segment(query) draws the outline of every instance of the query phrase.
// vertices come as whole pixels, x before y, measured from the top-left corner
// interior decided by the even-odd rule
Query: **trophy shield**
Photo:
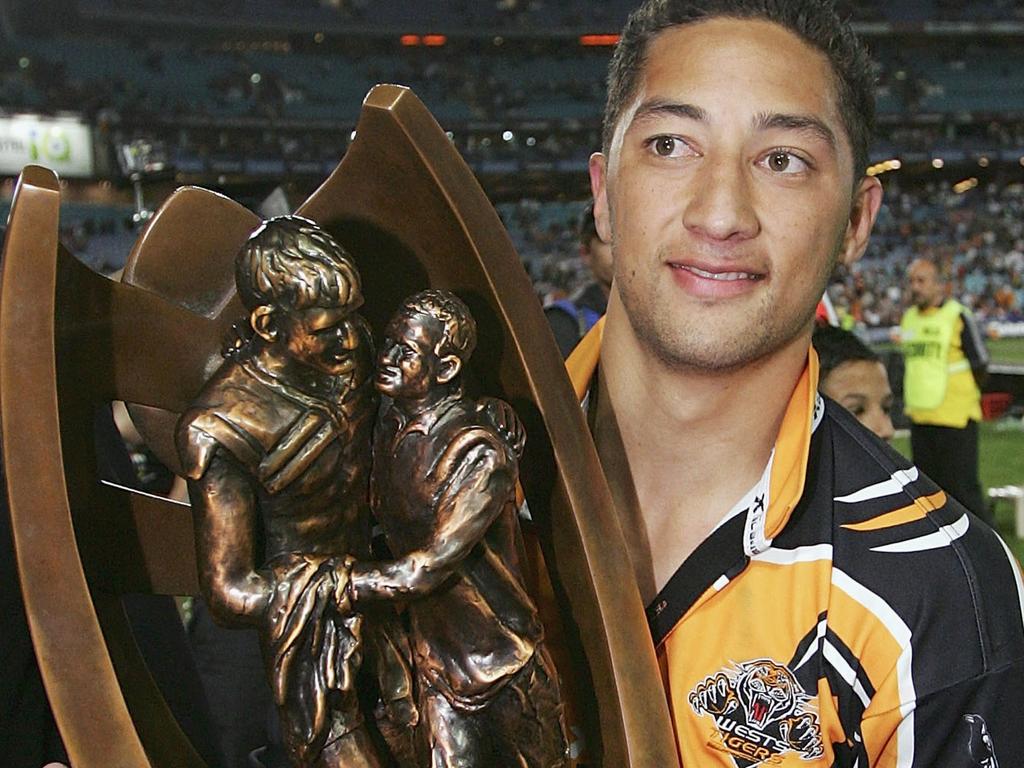
[[[140,659],[118,599],[124,593],[194,594],[198,592],[192,518],[187,506],[98,483],[89,427],[95,404],[123,399],[152,451],[176,473],[182,469],[174,444],[175,423],[217,365],[230,326],[244,314],[234,289],[233,257],[260,222],[255,214],[221,195],[199,188],[180,188],[163,205],[135,244],[120,284],[100,277],[74,261],[57,242],[58,183],[51,171],[29,166],[19,180],[4,247],[0,279],[0,419],[3,460],[22,590],[39,664],[60,732],[75,767],[203,765],[175,724]],[[295,212],[321,226],[350,252],[362,275],[365,316],[377,336],[402,298],[429,287],[450,290],[469,306],[478,326],[479,343],[465,374],[469,390],[511,403],[528,434],[519,477],[543,556],[569,661],[557,670],[579,693],[590,765],[669,766],[678,760],[668,708],[643,609],[609,491],[585,419],[532,287],[499,218],[472,173],[422,103],[407,88],[381,84],[364,101],[354,141],[337,169]]]

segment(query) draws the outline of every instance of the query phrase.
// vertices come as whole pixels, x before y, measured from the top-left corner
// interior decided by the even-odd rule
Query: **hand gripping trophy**
[[[374,436],[371,494],[373,509],[396,560],[381,562],[354,562],[347,586],[351,603],[358,610],[379,600],[407,602],[422,724],[420,730],[430,755],[423,765],[482,768],[554,768],[565,765],[566,746],[558,684],[535,607],[523,586],[522,541],[517,519],[516,486],[523,431],[510,407],[492,398],[477,402],[463,395],[461,373],[476,344],[476,325],[464,303],[448,291],[428,290],[407,299],[388,325],[376,376],[377,387],[384,396]]]
[[[179,422],[176,436],[194,510],[200,584],[215,617],[223,624],[257,626],[286,744],[294,765],[355,768],[384,766],[370,737],[360,707],[356,678],[363,656],[374,657],[382,711],[410,726],[417,720],[406,643],[392,612],[352,613],[346,594],[349,557],[369,557],[371,528],[368,501],[371,431],[377,400],[372,381],[373,353],[368,327],[358,311],[363,301],[358,273],[343,248],[309,220],[289,215],[267,221],[251,236],[236,258],[236,286],[249,317],[240,339]]]

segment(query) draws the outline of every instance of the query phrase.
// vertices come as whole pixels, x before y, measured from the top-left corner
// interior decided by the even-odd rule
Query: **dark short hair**
[[[236,285],[243,304],[250,311],[261,305],[278,306],[287,310],[299,310],[314,307],[342,307],[361,301],[361,281],[355,266],[346,250],[314,222],[299,216],[289,215],[268,219],[252,234],[235,259]]]
[[[832,67],[837,87],[838,108],[852,148],[855,175],[858,179],[867,169],[868,148],[874,129],[875,112],[873,67],[867,51],[846,22],[840,18],[831,0],[648,0],[631,14],[624,28],[610,65],[602,139],[604,152],[609,153],[616,124],[636,92],[650,43],[656,35],[666,29],[722,17],[770,21],[784,27],[826,55]]]
[[[476,323],[465,303],[450,291],[442,289],[427,289],[407,298],[398,310],[397,316],[412,319],[421,316],[434,319],[440,327],[442,335],[435,347],[435,352],[440,358],[454,353],[464,363],[468,360],[476,346],[477,336]]]
[[[819,382],[823,382],[831,372],[844,363],[852,361],[861,361],[880,362],[879,356],[858,337],[852,332],[830,325],[822,325],[815,328],[812,337],[812,344],[818,355],[819,361]]]
[[[577,222],[577,230],[578,240],[580,247],[583,251],[589,252],[591,241],[599,236],[594,218],[594,204],[591,200],[581,212]]]

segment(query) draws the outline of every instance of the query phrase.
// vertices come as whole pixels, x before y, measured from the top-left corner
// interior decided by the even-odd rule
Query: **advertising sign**
[[[53,118],[29,115],[17,115],[10,117],[0,117],[0,174],[17,175],[25,165],[36,164],[50,168],[62,177],[91,177],[94,173],[94,161],[91,128],[80,120],[73,118]]]

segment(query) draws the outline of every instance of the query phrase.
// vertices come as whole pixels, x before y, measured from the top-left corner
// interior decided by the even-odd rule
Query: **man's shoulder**
[[[272,445],[277,435],[284,431],[301,410],[296,405],[269,387],[243,365],[229,358],[222,364],[206,383],[189,409],[182,413],[176,428],[176,442],[186,475],[194,479],[201,476],[217,448],[224,448],[245,466],[256,466],[268,446]]]
[[[985,672],[996,664],[1024,658],[1024,616],[1019,565],[996,533],[942,490],[934,482],[837,406],[827,408],[831,462],[835,468],[832,492],[833,587],[851,594],[897,637],[902,636],[919,657],[920,681],[924,689],[938,689],[952,679],[965,679]]]
[[[523,428],[512,408],[497,398],[486,397],[479,400],[464,397],[449,405],[442,418],[438,420],[437,427],[432,437],[434,443],[443,446],[446,456],[465,456],[475,451],[495,452],[512,459],[521,449],[524,438]]]

